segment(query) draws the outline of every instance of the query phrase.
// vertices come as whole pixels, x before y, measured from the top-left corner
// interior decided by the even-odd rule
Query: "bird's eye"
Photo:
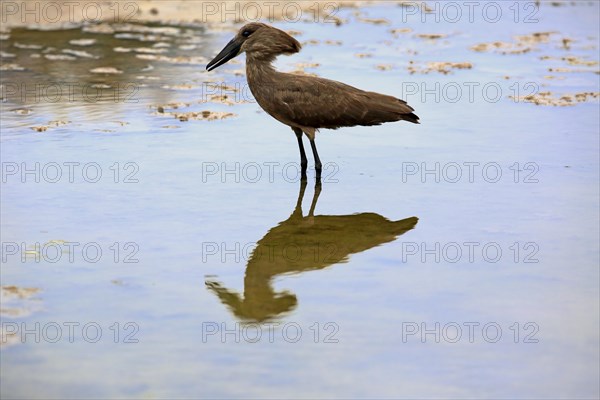
[[[242,34],[242,36],[247,37],[249,37],[250,36],[252,32],[247,30],[245,30]]]

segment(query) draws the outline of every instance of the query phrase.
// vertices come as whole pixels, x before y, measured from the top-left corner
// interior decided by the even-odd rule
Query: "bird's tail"
[[[411,217],[405,219],[396,221],[392,221],[394,234],[398,236],[414,228],[418,222],[419,219],[416,217]]]
[[[419,124],[419,117],[415,114],[411,112],[412,113],[406,114],[401,114],[401,119],[415,124]]]
[[[382,122],[387,122],[403,120],[413,123],[419,124],[419,117],[414,113],[414,109],[405,101],[392,96],[373,92],[367,92],[370,99],[370,104],[375,106],[371,108],[370,112],[372,119],[381,121]]]

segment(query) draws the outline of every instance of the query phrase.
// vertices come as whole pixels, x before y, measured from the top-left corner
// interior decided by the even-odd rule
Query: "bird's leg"
[[[301,178],[302,180],[306,180],[307,176],[306,174],[308,162],[303,144],[302,138],[302,134],[303,134],[302,130],[298,128],[292,128],[297,137],[300,152],[301,160]]]
[[[315,162],[316,175],[316,179],[319,184],[321,179],[322,165],[317,151],[316,144],[314,138],[311,138],[310,141],[313,154]]]
[[[307,182],[306,178],[301,180],[300,190],[299,192],[297,201],[296,206],[292,215],[298,217],[302,218],[302,203],[304,195],[307,186]]]
[[[321,191],[322,187],[320,179],[319,181],[318,179],[315,185],[315,190],[310,208],[308,215],[309,219],[315,218],[314,217],[314,211],[316,207]]]

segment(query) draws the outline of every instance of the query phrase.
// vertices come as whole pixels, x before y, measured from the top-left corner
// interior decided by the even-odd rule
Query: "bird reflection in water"
[[[313,215],[322,186],[317,183],[308,216],[303,216],[302,203],[307,183],[302,179],[296,207],[290,217],[273,228],[258,242],[248,261],[244,281],[244,296],[225,288],[218,282],[211,279],[206,281],[207,288],[217,295],[221,302],[228,307],[237,318],[250,322],[263,322],[271,320],[294,309],[298,302],[296,296],[288,291],[276,292],[271,283],[276,276],[322,269],[334,264],[346,262],[351,254],[356,254],[385,243],[391,242],[404,233],[414,228],[418,221],[416,216],[397,221],[391,221],[380,215],[373,213],[364,213],[348,215]]]

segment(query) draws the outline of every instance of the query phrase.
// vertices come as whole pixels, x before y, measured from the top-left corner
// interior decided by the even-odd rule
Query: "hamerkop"
[[[241,320],[257,322],[268,321],[294,309],[297,304],[297,298],[293,293],[275,291],[271,283],[277,276],[303,273],[309,271],[320,270],[335,264],[347,262],[350,255],[362,252],[385,243],[391,242],[417,225],[418,218],[412,217],[396,221],[391,221],[381,215],[369,212],[347,215],[314,215],[321,188],[320,184],[316,188],[308,215],[304,216],[302,210],[302,202],[307,184],[306,180],[302,180],[296,205],[290,217],[268,231],[264,237],[258,241],[248,260],[245,273],[243,296],[223,286],[212,278],[205,282],[209,290],[215,293],[224,304]]]
[[[320,178],[322,166],[315,143],[315,133],[320,128],[334,129],[358,125],[367,126],[402,120],[419,124],[419,117],[413,113],[414,109],[402,100],[388,95],[364,91],[336,81],[315,77],[278,72],[273,68],[272,63],[278,55],[298,53],[302,47],[298,41],[283,31],[262,23],[249,23],[242,27],[236,35],[205,68],[210,71],[242,53],[246,52],[246,73],[249,86],[253,95],[258,103],[266,112],[279,121],[291,127],[297,137],[301,158],[302,178],[306,177],[307,160],[302,140],[302,132],[309,138],[315,162],[316,176]]]

